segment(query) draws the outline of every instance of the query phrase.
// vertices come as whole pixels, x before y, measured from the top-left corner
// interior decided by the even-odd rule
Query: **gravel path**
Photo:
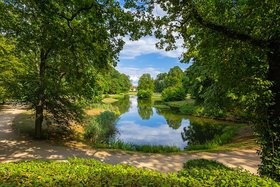
[[[111,164],[117,164],[121,163],[133,165],[137,167],[148,168],[164,172],[179,171],[182,167],[184,162],[190,159],[203,158],[216,160],[230,167],[242,167],[252,173],[256,174],[258,165],[260,162],[258,155],[256,154],[256,150],[243,150],[226,152],[214,153],[203,152],[199,153],[164,154],[130,153],[132,152],[92,149],[80,143],[74,142],[69,142],[67,146],[61,146],[53,145],[46,141],[39,141],[29,140],[19,135],[12,131],[11,126],[13,119],[25,110],[7,107],[0,110],[0,162],[11,162],[23,160],[43,159],[50,160],[64,160],[70,157],[93,158]]]

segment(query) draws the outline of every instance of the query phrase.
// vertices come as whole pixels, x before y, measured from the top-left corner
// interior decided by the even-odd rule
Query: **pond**
[[[115,140],[119,140],[123,142],[138,145],[154,145],[175,146],[182,149],[189,145],[198,145],[205,144],[223,133],[224,129],[231,124],[219,121],[206,119],[196,118],[180,114],[177,110],[163,109],[158,109],[153,106],[153,101],[149,100],[141,100],[134,96],[128,96],[116,103],[120,110],[121,114],[116,124],[118,131],[115,137]]]

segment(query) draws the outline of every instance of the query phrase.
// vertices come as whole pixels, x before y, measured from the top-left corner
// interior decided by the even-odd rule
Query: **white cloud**
[[[154,78],[158,75],[156,74],[162,73],[159,69],[151,67],[141,68],[128,67],[118,66],[116,69],[122,73],[123,73],[130,76],[130,80],[131,80],[133,85],[137,85],[138,83],[139,78],[145,73],[149,73]]]
[[[161,124],[155,128],[154,127],[144,126],[138,124],[133,121],[122,121],[118,123],[118,129],[120,133],[117,137],[121,140],[129,143],[144,144],[170,145],[169,146],[175,145],[181,148],[184,148],[187,144],[185,141],[184,143],[181,136],[181,132],[183,132],[183,128],[189,125],[189,121],[187,120],[183,120],[182,123],[181,128],[180,126],[177,130],[171,128],[166,124]]]
[[[182,40],[178,40],[176,45],[178,46],[178,49],[171,51],[166,51],[162,49],[157,49],[156,47],[156,43],[159,41],[153,36],[146,36],[136,41],[132,41],[127,37],[124,38],[125,43],[126,43],[123,50],[121,51],[120,55],[120,59],[134,59],[139,56],[143,55],[152,54],[158,54],[164,57],[179,58],[184,51],[185,50],[181,47],[183,43],[183,41]]]

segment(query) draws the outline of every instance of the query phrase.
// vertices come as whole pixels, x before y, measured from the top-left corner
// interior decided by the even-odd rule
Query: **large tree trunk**
[[[280,46],[276,43],[271,45],[270,51],[268,55],[269,67],[268,74],[268,78],[273,84],[270,89],[273,95],[273,99],[272,102],[268,108],[266,121],[260,125],[259,129],[259,133],[261,136],[261,158],[262,162],[259,169],[261,175],[265,175],[280,181],[280,156],[279,158],[280,152]]]
[[[274,95],[273,102],[271,106],[269,108],[269,114],[272,118],[276,119],[280,117],[280,44],[277,43],[272,45],[272,48],[268,56],[269,64],[268,80],[272,81],[273,83],[271,90]]]
[[[43,113],[43,109],[44,107],[43,102],[44,101],[40,100],[37,105],[36,108],[36,112],[35,127],[35,138],[37,139],[41,139],[42,137],[42,130],[43,116],[44,118]]]
[[[45,83],[44,85],[45,79],[45,73],[46,63],[47,53],[43,50],[41,50],[40,60],[39,75],[39,80],[38,97],[36,108],[35,110],[36,110],[35,129],[35,138],[37,139],[41,139],[42,137],[42,125],[44,117],[43,112],[44,112],[45,98]]]

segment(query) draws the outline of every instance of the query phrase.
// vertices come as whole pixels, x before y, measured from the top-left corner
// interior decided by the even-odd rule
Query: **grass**
[[[165,102],[168,106],[176,108],[179,108],[186,105],[194,105],[194,102],[196,102],[192,99],[186,99],[182,101],[175,101]]]
[[[118,99],[112,98],[104,98],[102,101],[102,103],[109,104],[114,103],[118,101]]]
[[[129,151],[133,151],[149,153],[168,153],[177,152],[181,152],[181,151],[178,147],[174,146],[170,146],[154,145],[137,145],[129,143],[125,143],[121,141],[117,141],[107,144],[94,144],[95,147],[99,148],[118,149]]]
[[[160,109],[166,109],[166,110],[170,109],[170,107],[166,105],[162,104],[157,104],[152,107],[154,107]]]
[[[120,99],[124,98],[124,96],[128,94],[124,93],[120,93],[122,94],[111,94],[110,93],[109,98],[118,99],[116,100]]]
[[[162,100],[161,95],[160,93],[154,93],[152,96],[152,100],[155,101],[161,101]]]

